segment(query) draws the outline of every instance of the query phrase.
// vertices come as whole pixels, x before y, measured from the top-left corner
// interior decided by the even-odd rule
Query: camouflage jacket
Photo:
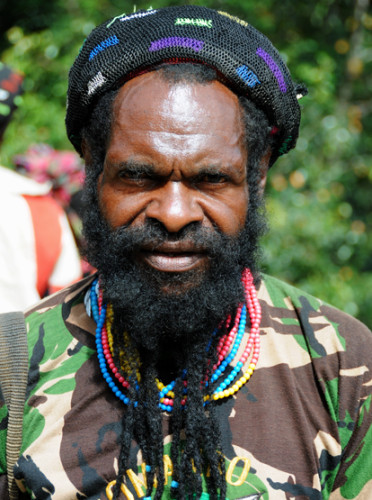
[[[261,326],[261,352],[257,368],[251,380],[234,396],[220,401],[218,409],[223,437],[223,448],[226,464],[227,498],[232,499],[271,500],[372,499],[372,333],[356,320],[307,294],[265,275],[258,292],[263,314]],[[83,298],[92,278],[88,278],[42,301],[27,314],[29,357],[29,375],[21,455],[15,467],[15,475],[24,498],[61,500],[82,499],[100,500],[112,498],[111,489],[116,476],[121,420],[125,407],[108,388],[99,371],[94,340],[95,323],[86,314]],[[132,466],[126,473],[120,499],[134,499],[145,497],[146,469],[134,442],[132,452]],[[8,500],[5,451],[7,407],[0,401],[0,499]],[[166,475],[166,490],[162,498],[168,500],[172,473],[169,451],[171,438],[168,432],[169,417],[164,416],[164,460]]]

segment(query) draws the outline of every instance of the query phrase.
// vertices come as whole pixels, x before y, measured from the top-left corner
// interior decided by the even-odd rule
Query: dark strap
[[[11,500],[17,500],[19,491],[16,485],[13,473],[14,466],[19,457],[22,442],[23,413],[24,409],[28,372],[28,355],[26,331],[24,316],[22,312],[18,311],[2,314],[0,314],[0,383],[3,396],[8,409],[8,419],[6,453],[9,496]]]

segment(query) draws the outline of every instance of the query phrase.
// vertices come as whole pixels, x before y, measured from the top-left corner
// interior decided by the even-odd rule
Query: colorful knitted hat
[[[67,134],[77,151],[81,154],[81,131],[99,97],[109,90],[120,87],[124,81],[163,62],[192,62],[205,64],[216,69],[230,88],[237,94],[246,96],[266,113],[276,139],[271,161],[271,165],[280,156],[295,146],[300,122],[300,110],[298,99],[307,93],[303,86],[295,85],[285,64],[278,52],[268,39],[248,23],[226,13],[199,6],[188,5],[143,11],[115,17],[94,29],[85,42],[70,71],[66,120]]]
[[[22,90],[22,85],[23,77],[18,73],[14,71],[8,66],[0,62],[0,134],[4,131],[10,120],[12,114],[17,107]]]

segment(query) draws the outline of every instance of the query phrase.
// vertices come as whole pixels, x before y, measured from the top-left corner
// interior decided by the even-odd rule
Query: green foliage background
[[[265,271],[298,286],[357,317],[372,327],[371,307],[372,299],[372,170],[371,166],[372,106],[372,17],[369,0],[315,0],[311,2],[296,2],[289,0],[244,0],[206,0],[194,3],[224,10],[243,18],[268,35],[286,60],[295,80],[304,82],[309,87],[309,95],[302,100],[303,118],[300,137],[296,150],[278,160],[268,177],[267,202],[270,230],[264,241],[265,254],[263,264]],[[157,0],[135,4],[125,0],[0,0],[0,59],[25,73],[26,92],[21,106],[8,130],[1,152],[1,163],[10,166],[13,155],[24,151],[32,142],[47,142],[56,148],[70,149],[64,130],[65,97],[68,71],[85,37],[95,25],[110,17],[144,8],[174,5],[185,2]]]

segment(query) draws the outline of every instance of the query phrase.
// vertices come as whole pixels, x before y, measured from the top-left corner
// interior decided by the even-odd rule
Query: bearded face
[[[171,416],[173,438],[170,455],[173,464],[180,464],[174,471],[181,491],[189,491],[190,485],[199,483],[201,469],[212,471],[209,483],[211,494],[225,491],[225,474],[219,425],[214,405],[204,406],[204,397],[210,397],[215,388],[213,384],[200,385],[217,361],[217,347],[228,314],[234,315],[237,305],[245,300],[240,275],[246,266],[258,278],[256,262],[259,237],[266,226],[261,211],[261,191],[269,159],[262,163],[270,130],[265,116],[246,99],[244,101],[203,71],[202,80],[193,66],[185,63],[175,75],[172,66],[134,78],[117,91],[101,99],[86,130],[86,146],[87,176],[84,194],[86,205],[83,222],[87,258],[99,271],[105,301],[112,303],[114,312],[113,333],[113,352],[119,360],[121,351],[130,359],[135,353],[140,357],[129,370],[139,370],[141,383],[128,388],[130,400],[135,402],[124,415],[117,488],[118,495],[121,478],[128,467],[129,451],[133,438],[137,441],[145,460],[153,470],[160,470],[163,458],[162,412],[159,403],[157,379],[166,384],[174,382],[174,410]],[[187,404],[184,411],[180,411],[187,375]],[[107,115],[108,101],[113,98],[112,115]],[[187,446],[187,454],[179,445],[184,438]],[[129,333],[130,343],[125,341],[123,331]],[[194,472],[194,463],[200,463],[200,469]],[[161,496],[161,474],[157,493]],[[112,117],[109,126],[104,116]]]
[[[165,338],[174,341],[207,342],[214,328],[243,301],[243,291],[240,279],[243,267],[248,267],[255,271],[258,242],[262,227],[261,217],[257,211],[251,211],[243,229],[238,236],[226,236],[216,229],[205,229],[197,224],[187,227],[176,235],[170,233],[156,221],[150,220],[140,228],[131,228],[127,226],[116,229],[110,227],[99,209],[95,182],[88,174],[85,189],[85,197],[88,202],[84,217],[84,232],[87,243],[87,258],[99,271],[104,291],[104,299],[112,303],[122,329],[127,329],[133,338],[150,350],[156,347],[160,339]],[[197,269],[184,272],[164,272],[147,266],[136,258],[143,248],[152,248],[155,253],[158,247],[175,241],[184,246],[196,248],[204,253],[207,262],[203,270]]]
[[[247,153],[241,107],[235,94],[215,80],[207,84],[167,81],[157,72],[151,72],[128,81],[119,91],[114,101],[111,133],[103,165],[88,168],[85,195],[87,207],[83,218],[88,260],[99,270],[106,300],[113,303],[117,328],[125,328],[139,345],[151,350],[164,341],[176,343],[207,343],[213,331],[227,315],[232,313],[244,298],[240,277],[243,267],[250,267],[254,273],[258,238],[262,228],[261,218],[253,207],[257,205],[248,189],[246,166]],[[98,180],[90,172],[101,170]]]

